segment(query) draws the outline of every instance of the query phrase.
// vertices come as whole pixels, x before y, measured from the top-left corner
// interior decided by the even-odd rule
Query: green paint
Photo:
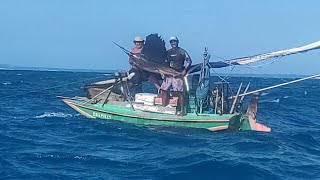
[[[239,121],[241,116],[240,114],[225,114],[221,115],[213,114],[197,115],[193,113],[190,113],[185,116],[180,117],[180,116],[155,113],[138,111],[134,111],[129,107],[117,105],[106,105],[102,106],[101,104],[89,104],[83,105],[83,101],[67,100],[71,103],[76,106],[85,113],[98,118],[103,119],[110,119],[117,120],[129,123],[145,125],[157,125],[174,126],[178,126],[198,128],[212,128],[222,126],[228,126],[230,121]]]
[[[251,126],[248,119],[243,119],[245,120],[242,120],[240,128],[240,130],[252,130]]]

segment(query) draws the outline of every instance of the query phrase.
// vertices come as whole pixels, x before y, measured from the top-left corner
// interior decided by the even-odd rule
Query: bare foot
[[[176,116],[177,115],[178,116],[182,116],[186,115],[182,112],[177,112]]]

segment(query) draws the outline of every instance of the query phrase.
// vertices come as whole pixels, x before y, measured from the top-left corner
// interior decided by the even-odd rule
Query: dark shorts
[[[142,84],[143,81],[148,81],[149,73],[145,71],[138,69],[131,68],[129,72],[130,73],[134,72],[135,74],[130,81],[133,84],[137,84],[135,85]]]
[[[182,78],[180,77],[165,77],[161,86],[161,90],[162,89],[166,91],[170,90],[179,92],[183,92],[184,88],[184,82]]]
[[[142,93],[143,92],[142,89],[142,84],[138,85],[133,85],[130,89],[130,93],[131,97],[133,97],[134,98],[137,93]]]

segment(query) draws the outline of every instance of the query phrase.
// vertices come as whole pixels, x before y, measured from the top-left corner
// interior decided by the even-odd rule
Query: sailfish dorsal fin
[[[146,39],[145,44],[143,48],[141,53],[145,56],[147,60],[158,64],[164,64],[164,66],[167,62],[167,55],[166,51],[165,44],[164,40],[157,34],[151,34],[146,37]]]

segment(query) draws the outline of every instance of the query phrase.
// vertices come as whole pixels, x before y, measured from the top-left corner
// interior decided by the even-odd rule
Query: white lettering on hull
[[[98,112],[93,112],[92,116],[93,115],[95,117],[103,119],[112,119],[112,116],[110,115]]]

